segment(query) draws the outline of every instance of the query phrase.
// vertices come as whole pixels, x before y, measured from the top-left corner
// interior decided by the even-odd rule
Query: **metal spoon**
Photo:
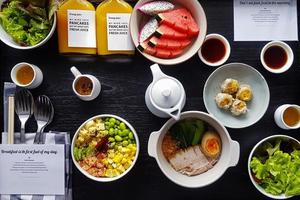
[[[34,116],[37,122],[38,127],[35,138],[34,139],[34,144],[42,144],[44,139],[43,134],[44,129],[53,119],[54,113],[54,109],[50,99],[47,96],[43,95],[41,96],[40,96],[36,99],[34,109]]]
[[[15,111],[21,123],[20,138],[20,143],[25,143],[25,125],[28,119],[29,119],[33,112],[33,99],[32,95],[29,90],[23,89],[19,89],[15,94]]]

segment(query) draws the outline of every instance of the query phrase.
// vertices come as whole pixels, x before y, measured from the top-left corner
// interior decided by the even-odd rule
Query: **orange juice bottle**
[[[97,49],[98,55],[122,54],[133,55],[135,49],[131,39],[129,28],[129,24],[130,16],[132,12],[132,8],[129,4],[122,0],[105,0],[98,6],[96,10],[97,36]]]
[[[73,53],[92,54],[96,54],[96,25],[95,8],[91,3],[86,0],[68,0],[62,4],[57,12],[57,17],[58,21],[57,25],[59,49],[59,53]]]

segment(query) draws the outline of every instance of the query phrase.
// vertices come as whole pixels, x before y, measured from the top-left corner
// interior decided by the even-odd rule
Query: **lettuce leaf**
[[[291,153],[283,152],[280,148],[281,141],[277,140],[273,146],[271,143],[263,145],[264,151],[268,153],[269,156],[266,160],[258,155],[254,156],[250,162],[250,166],[251,170],[255,177],[259,180],[259,184],[263,187],[265,191],[271,194],[276,195],[285,194],[286,196],[299,195],[300,193],[300,150],[295,150]],[[260,153],[262,153],[262,149],[260,149]]]
[[[34,0],[36,1],[29,0],[25,1],[26,0],[12,0],[5,2],[0,13],[0,23],[5,31],[11,36],[14,41],[23,46],[32,46],[37,44],[41,42],[49,33],[52,26],[52,22],[48,18],[46,4],[47,1]]]

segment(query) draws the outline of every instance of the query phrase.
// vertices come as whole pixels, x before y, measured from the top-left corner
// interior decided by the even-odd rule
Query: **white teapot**
[[[158,65],[159,64],[154,64],[149,68],[151,68],[153,79],[152,83],[148,87],[145,94],[145,101],[148,108],[153,114],[159,117],[166,118],[171,117],[177,120],[180,118],[181,111],[185,104],[186,98],[185,90],[182,85],[178,80],[163,73]]]

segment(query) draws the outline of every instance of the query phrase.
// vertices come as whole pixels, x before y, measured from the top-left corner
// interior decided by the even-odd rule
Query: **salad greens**
[[[281,140],[276,140],[272,142],[266,142],[261,145],[257,150],[255,154],[250,163],[250,167],[252,172],[256,179],[258,184],[268,193],[275,195],[285,194],[286,196],[299,195],[300,193],[300,150],[297,150],[290,142]]]
[[[60,0],[6,0],[2,5],[0,15],[0,23],[5,31],[13,38],[13,40],[22,46],[32,46],[37,44],[41,42],[49,33],[53,23],[53,18],[55,7],[59,4],[55,3]]]
[[[171,135],[175,140],[179,141],[179,146],[182,148],[187,148],[190,146],[194,145],[199,144],[201,137],[203,134],[205,130],[205,126],[203,121],[199,120],[185,120],[177,123],[170,129]]]

